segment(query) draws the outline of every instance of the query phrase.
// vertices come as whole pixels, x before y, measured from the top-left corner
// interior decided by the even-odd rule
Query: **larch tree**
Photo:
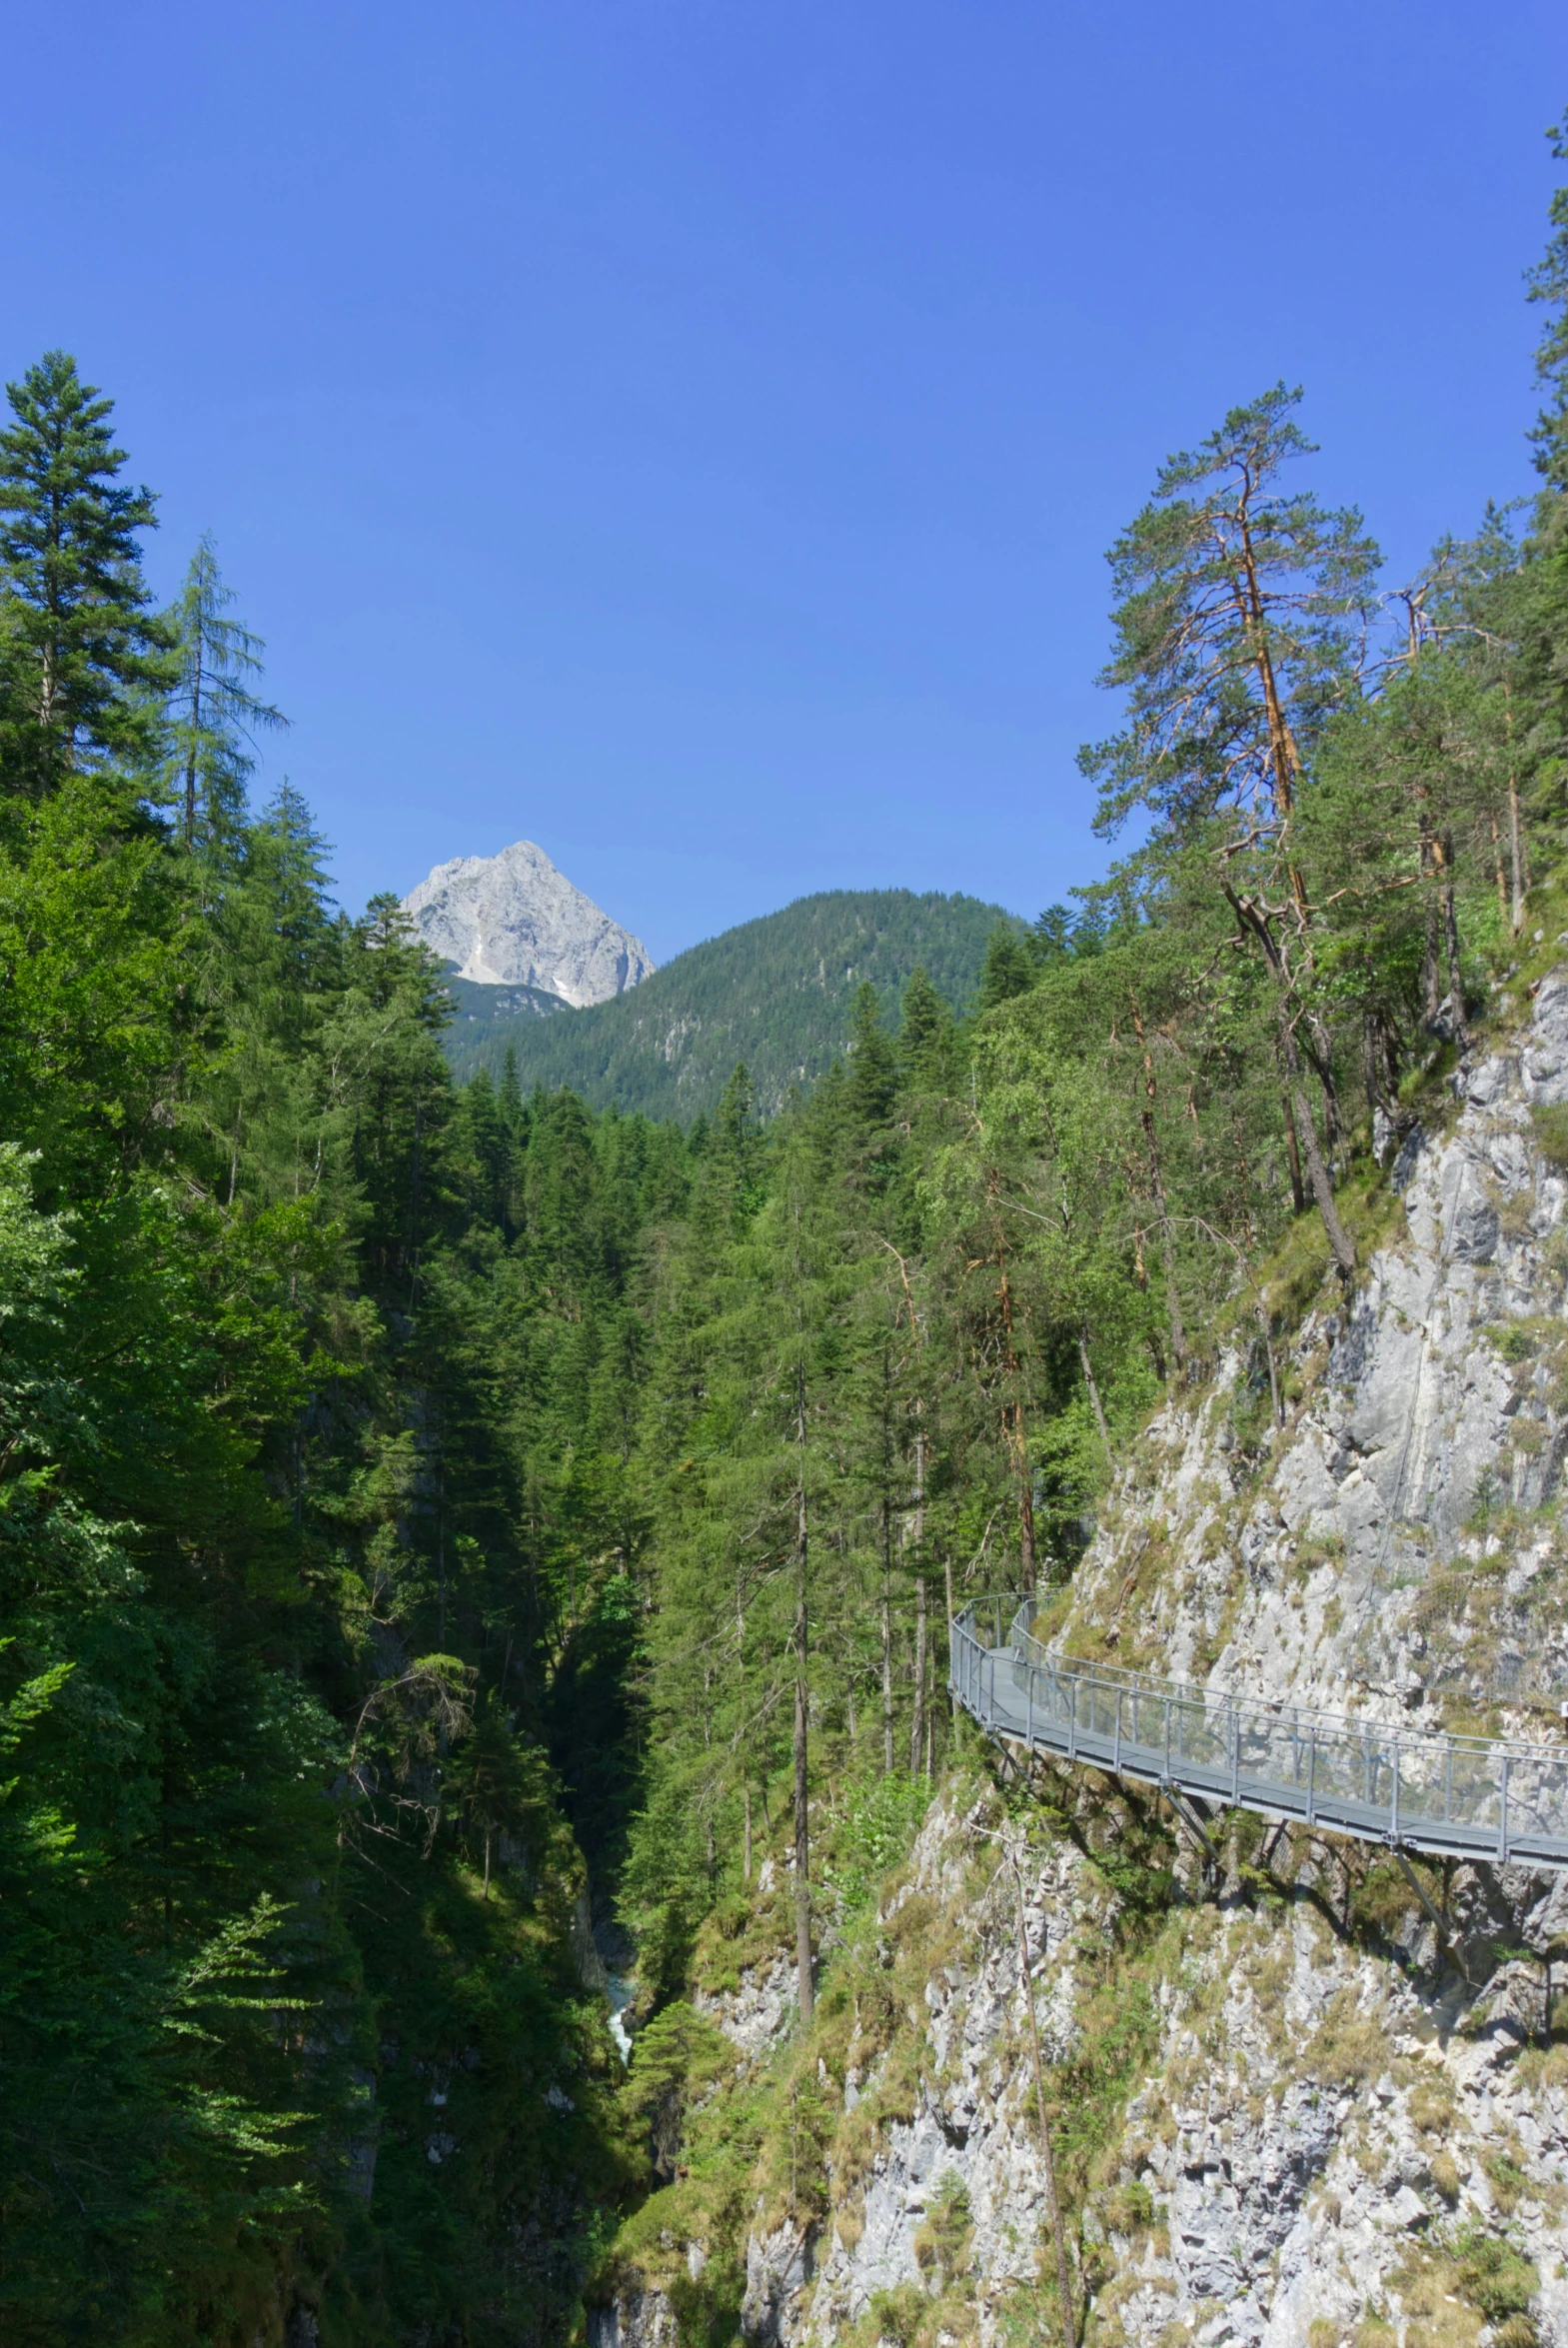
[[[255,734],[286,728],[288,719],[251,689],[262,673],[264,642],[228,613],[235,596],[223,579],[211,535],[204,535],[192,558],[182,591],[169,616],[177,647],[178,677],[168,705],[170,769],[182,813],[183,836],[187,850],[237,831],[244,817],[246,784],[254,768]]]

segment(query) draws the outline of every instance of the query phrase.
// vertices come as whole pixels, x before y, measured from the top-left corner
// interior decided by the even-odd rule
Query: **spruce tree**
[[[920,964],[911,974],[903,993],[897,1049],[907,1080],[919,1091],[934,1090],[946,1080],[952,1033],[951,1015]]]
[[[70,355],[52,350],[6,391],[14,422],[0,432],[0,640],[4,661],[0,710],[0,783],[7,792],[41,796],[82,760],[107,754],[143,769],[151,763],[160,734],[159,696],[170,681],[171,629],[153,612],[141,574],[138,534],[156,525],[152,494],[119,481],[127,453],[115,447],[109,423],[114,403],[83,382]]]
[[[896,1089],[896,1053],[882,1023],[881,1008],[875,988],[866,981],[857,989],[851,1016],[848,1100],[851,1117],[864,1129],[882,1126],[890,1113]]]
[[[1014,929],[998,922],[988,940],[978,997],[979,1008],[987,1011],[1028,992],[1034,983],[1035,971],[1027,945]]]

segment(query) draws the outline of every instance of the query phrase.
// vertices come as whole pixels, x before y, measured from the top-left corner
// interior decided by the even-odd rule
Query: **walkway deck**
[[[1247,1809],[1274,1819],[1299,1820],[1390,1846],[1506,1863],[1568,1867],[1568,1747],[1412,1732],[1382,1722],[1228,1697],[1200,1686],[1074,1660],[1046,1650],[1031,1634],[1032,1602],[989,1597],[971,1601],[950,1624],[950,1687],[956,1698],[992,1737],[1183,1793],[1210,1807]]]

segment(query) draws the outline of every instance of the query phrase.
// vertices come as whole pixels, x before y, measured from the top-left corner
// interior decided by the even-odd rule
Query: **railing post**
[[[1167,1693],[1163,1698],[1164,1730],[1164,1778],[1167,1783],[1170,1778],[1170,1699]]]
[[[1233,1700],[1230,1706],[1231,1778],[1231,1797],[1233,1806],[1239,1802],[1239,1721]]]
[[[1392,1841],[1397,1845],[1400,1837],[1399,1801],[1400,1787],[1400,1746],[1397,1737],[1391,1742],[1392,1764],[1391,1823],[1390,1828]]]
[[[1122,1713],[1122,1689],[1118,1683],[1116,1699],[1116,1713],[1114,1737],[1114,1770],[1119,1774],[1121,1761]]]
[[[1444,1823],[1451,1823],[1452,1795],[1453,1748],[1453,1740],[1450,1735],[1447,1740],[1447,1746],[1445,1766],[1445,1794]]]
[[[1315,1823],[1315,1775],[1316,1739],[1315,1720],[1309,1726],[1307,1793],[1306,1798],[1306,1819],[1309,1824]]]
[[[1032,1693],[1033,1664],[1026,1662],[1025,1667],[1026,1721],[1026,1741],[1032,1753],[1033,1737],[1032,1715],[1033,1711]]]
[[[1069,1706],[1068,1739],[1068,1759],[1076,1761],[1076,1699],[1077,1681],[1075,1677],[1068,1680]]]
[[[1499,1836],[1499,1855],[1501,1863],[1507,1863],[1509,1856],[1508,1805],[1510,1760],[1505,1751],[1502,1761],[1500,1819]]]

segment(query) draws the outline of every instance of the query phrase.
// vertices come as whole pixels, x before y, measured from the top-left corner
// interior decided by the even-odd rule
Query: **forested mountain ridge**
[[[766,1124],[744,1068],[691,1130],[486,1072],[453,1081],[442,971],[389,898],[345,920],[299,798],[247,799],[264,648],[238,621],[209,546],[172,611],[154,609],[139,564],[153,500],[127,484],[105,401],[55,352],[15,383],[0,447],[0,2286],[6,2341],[429,2348],[605,2337],[901,2341],[979,2336],[977,2259],[1008,2262],[994,2337],[1155,2340],[1168,2315],[1169,2191],[1183,2227],[1213,2203],[1192,2327],[1282,2247],[1265,2228],[1242,2244],[1189,2098],[1223,2093],[1265,2177],[1362,2085],[1401,2117],[1357,2139],[1370,2165],[1424,2160],[1425,2226],[1403,2269],[1366,2267],[1362,2341],[1450,2322],[1517,2348],[1553,2336],[1524,2100],[1562,2098],[1562,2044],[1493,2081],[1473,2179],[1437,2165],[1450,2099],[1420,2049],[1457,2011],[1492,2065],[1453,1947],[1537,1947],[1540,1901],[1411,1862],[1435,1935],[1406,1932],[1402,1891],[1315,1845],[1278,1873],[1237,1827],[1219,1909],[1157,1806],[1084,1773],[1036,1783],[1010,1811],[942,1693],[949,1605],[983,1585],[1029,1589],[1087,1636],[1157,1629],[1171,1541],[1234,1620],[1250,1569],[1201,1491],[1140,1519],[1140,1465],[1226,1386],[1225,1475],[1266,1495],[1418,1159],[1568,929],[1568,191],[1543,266],[1541,496],[1517,529],[1494,515],[1390,595],[1361,519],[1310,496],[1295,395],[1277,386],[1170,461],[1112,554],[1118,731],[1085,753],[1108,835],[1132,820],[1142,845],[1069,916],[987,928],[975,1005],[958,1018],[933,966],[851,991],[849,1049]],[[1519,1422],[1551,1427],[1564,1260],[1546,1220],[1527,1242],[1547,1302],[1486,1340],[1536,1398]],[[1486,1578],[1500,1509],[1542,1570],[1561,1552],[1558,1481],[1525,1465],[1508,1494],[1474,1479],[1471,1574]],[[636,2043],[624,2076],[607,2031],[588,1923],[636,1940]],[[1340,1552],[1305,1520],[1294,1557],[1326,1622]],[[1217,2017],[1247,2002],[1246,2075],[1225,2068]],[[1530,1164],[1563,1164],[1560,1104],[1543,1101]],[[1050,1996],[1004,1993],[1012,1934]],[[883,1900],[944,1777],[950,1792]]]
[[[793,1087],[809,1087],[847,1045],[856,988],[868,982],[890,1013],[917,966],[951,1005],[965,1010],[978,990],[989,937],[998,923],[1022,930],[1006,913],[961,895],[884,891],[826,891],[735,928],[677,957],[627,995],[547,1025],[499,1000],[492,1015],[482,990],[460,986],[448,1051],[460,1078],[483,1066],[499,1079],[510,1053],[524,1088],[569,1086],[595,1107],[616,1107],[683,1122],[712,1117],[737,1062],[746,1063],[761,1114],[776,1116]]]

